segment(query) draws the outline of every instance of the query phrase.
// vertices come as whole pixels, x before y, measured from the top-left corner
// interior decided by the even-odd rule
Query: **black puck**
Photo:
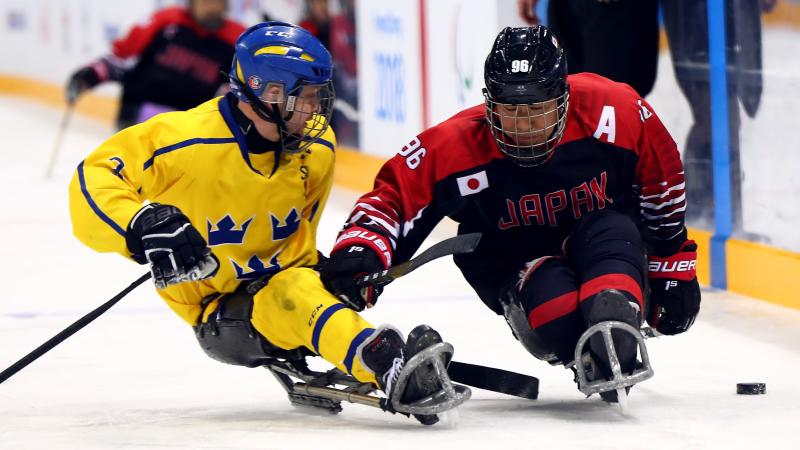
[[[766,394],[766,383],[737,383],[736,388],[736,393],[742,395],[751,395]]]

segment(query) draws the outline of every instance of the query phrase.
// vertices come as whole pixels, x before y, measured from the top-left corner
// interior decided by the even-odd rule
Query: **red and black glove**
[[[699,286],[696,275],[697,244],[692,240],[687,240],[680,247],[677,253],[667,257],[649,256],[650,312],[647,319],[648,323],[660,333],[668,335],[680,334],[688,330],[694,322],[699,312],[701,299]]]
[[[382,291],[382,287],[373,285],[359,286],[357,280],[362,276],[388,269],[391,263],[391,247],[388,239],[382,235],[361,227],[352,227],[343,232],[331,252],[330,258],[321,266],[320,276],[326,288],[339,298],[345,305],[357,311],[361,311],[366,307],[373,307]]]
[[[113,63],[109,59],[104,57],[97,60],[90,64],[75,71],[69,78],[66,89],[66,99],[68,104],[73,104],[78,98],[84,92],[93,88],[99,84],[109,80],[116,80],[121,79],[123,73],[123,69]]]

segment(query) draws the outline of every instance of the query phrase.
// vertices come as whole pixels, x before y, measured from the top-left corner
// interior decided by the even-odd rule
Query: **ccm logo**
[[[660,272],[664,273],[679,272],[685,272],[694,271],[696,268],[696,260],[684,260],[682,261],[650,261],[648,268],[650,272]]]

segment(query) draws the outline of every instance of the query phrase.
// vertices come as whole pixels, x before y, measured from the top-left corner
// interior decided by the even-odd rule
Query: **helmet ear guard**
[[[536,166],[547,161],[563,135],[569,103],[569,87],[567,81],[566,55],[553,34],[543,25],[519,28],[507,27],[499,33],[486,60],[484,76],[485,85],[484,94],[487,122],[500,150],[521,166]]]

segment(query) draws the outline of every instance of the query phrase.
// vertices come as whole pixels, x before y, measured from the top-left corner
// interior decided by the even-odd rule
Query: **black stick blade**
[[[375,285],[384,285],[411,272],[421,266],[435,259],[445,256],[458,254],[469,253],[476,249],[481,238],[481,233],[470,233],[446,239],[434,245],[427,249],[419,255],[406,262],[394,266],[387,270],[367,275],[359,280],[360,285],[370,284]]]
[[[539,378],[499,369],[455,361],[451,361],[448,369],[448,373],[452,381],[468,385],[477,388],[533,400],[538,399]]]

